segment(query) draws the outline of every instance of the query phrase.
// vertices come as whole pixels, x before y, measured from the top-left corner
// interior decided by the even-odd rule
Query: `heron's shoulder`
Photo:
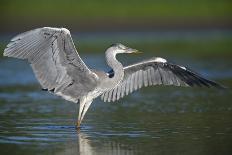
[[[100,79],[105,78],[107,78],[108,77],[106,72],[98,70],[92,69],[90,70],[95,73]]]

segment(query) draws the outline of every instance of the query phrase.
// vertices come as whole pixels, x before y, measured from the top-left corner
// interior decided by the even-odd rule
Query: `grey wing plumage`
[[[97,75],[90,70],[81,59],[76,50],[70,34],[69,30],[62,28],[55,28],[45,27],[29,31],[14,37],[8,45],[4,52],[4,56],[15,57],[15,58],[26,59],[28,60],[38,80],[44,89],[53,90],[55,94],[59,95],[68,100],[75,102],[82,96],[92,90],[93,90],[96,84]]]
[[[198,74],[185,67],[170,63],[169,63],[164,59],[155,57],[148,60],[143,61],[135,64],[124,67],[124,78],[122,82],[113,89],[104,93],[101,97],[101,99],[105,102],[115,101],[144,86],[159,85],[165,85],[184,86],[188,87],[189,86],[193,87],[194,86],[201,86],[212,87],[210,86],[221,88],[223,87],[212,81],[208,80],[204,78]],[[110,70],[109,75],[109,76],[113,76],[114,72]]]

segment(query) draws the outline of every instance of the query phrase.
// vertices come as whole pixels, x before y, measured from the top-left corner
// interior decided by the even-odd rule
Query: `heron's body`
[[[4,52],[4,56],[19,58],[28,60],[35,74],[43,89],[47,90],[71,102],[80,103],[78,122],[78,126],[79,126],[86,112],[94,99],[101,95],[101,100],[110,102],[117,100],[144,86],[159,85],[192,86],[222,87],[214,82],[206,79],[186,68],[185,67],[169,63],[165,59],[157,57],[152,58],[125,67],[116,59],[116,55],[120,53],[135,53],[138,51],[119,44],[115,44],[110,46],[105,53],[107,64],[113,69],[107,73],[88,68],[82,60],[77,52],[68,29],[62,28],[55,28],[45,27],[26,32],[15,37],[10,42]]]

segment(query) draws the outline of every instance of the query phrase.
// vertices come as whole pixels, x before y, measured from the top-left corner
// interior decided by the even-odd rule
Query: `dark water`
[[[88,154],[98,154],[102,155],[107,154],[194,154],[232,154],[232,94],[230,90],[225,91],[213,89],[188,88],[166,87],[153,87],[143,89],[115,103],[104,103],[99,99],[95,100],[87,113],[80,131],[77,131],[74,126],[77,117],[78,105],[66,101],[42,91],[35,78],[29,66],[26,62],[14,59],[0,59],[0,148],[1,154]],[[177,56],[172,59],[183,64],[187,64],[207,77],[213,79],[230,87],[232,86],[232,71],[231,67],[232,63],[228,60],[215,58],[207,61]],[[93,67],[97,64],[96,68],[106,68],[103,54],[88,55],[82,54],[82,56],[89,66]],[[132,61],[138,58],[132,57]]]

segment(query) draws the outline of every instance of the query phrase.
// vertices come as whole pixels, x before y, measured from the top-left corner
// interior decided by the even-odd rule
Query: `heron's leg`
[[[80,104],[79,107],[79,113],[77,122],[77,126],[79,129],[81,122],[81,120],[80,122],[82,113],[86,100],[86,97],[82,97],[84,98],[81,98],[79,104]]]
[[[87,100],[87,102],[85,103],[83,111],[82,112],[81,119],[82,121],[86,113],[92,102],[92,100]]]
[[[91,100],[89,99],[86,98],[88,97],[84,97],[81,99],[80,100],[79,115],[78,116],[77,127],[79,128],[82,121],[84,117],[84,116],[86,113],[88,109],[92,102],[92,98]]]

